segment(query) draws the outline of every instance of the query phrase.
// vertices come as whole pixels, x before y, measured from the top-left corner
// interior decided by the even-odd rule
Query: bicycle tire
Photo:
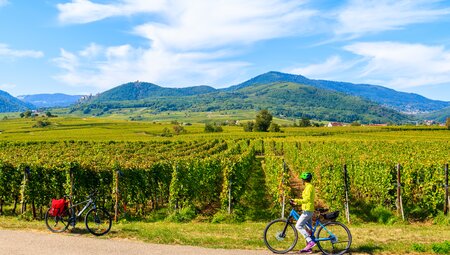
[[[71,210],[67,208],[66,208],[64,213],[60,216],[53,216],[49,215],[49,211],[52,209],[50,207],[45,214],[45,222],[47,227],[51,232],[58,233],[64,232],[70,225]]]
[[[279,254],[283,254],[288,252],[292,250],[296,246],[298,239],[298,235],[297,231],[293,225],[293,224],[289,222],[285,219],[277,219],[270,222],[266,227],[264,231],[264,237],[263,235],[264,242],[268,249],[275,253]],[[286,226],[288,224],[284,238],[280,236]]]
[[[329,255],[340,255],[346,253],[350,248],[352,241],[352,236],[349,229],[343,224],[339,222],[328,222],[324,224],[324,227],[322,227],[318,230],[316,239],[324,238],[328,238],[331,236],[329,232],[330,232],[335,236],[335,240],[319,241],[317,242],[317,246],[324,254]],[[323,230],[325,226],[326,230]]]
[[[88,231],[92,234],[96,236],[101,236],[109,232],[111,228],[112,224],[112,219],[109,213],[103,208],[91,208],[93,209],[89,210],[85,217],[85,224]]]

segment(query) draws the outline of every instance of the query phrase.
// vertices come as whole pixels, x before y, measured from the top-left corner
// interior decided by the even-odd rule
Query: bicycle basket
[[[335,220],[339,215],[339,211],[333,211],[335,212],[328,213],[321,215],[325,218],[323,219],[330,220]]]

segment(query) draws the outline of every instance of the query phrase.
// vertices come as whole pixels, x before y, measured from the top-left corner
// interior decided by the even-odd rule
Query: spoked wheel
[[[320,241],[316,244],[324,254],[331,255],[343,254],[349,250],[352,241],[352,237],[350,232],[348,228],[343,224],[339,222],[329,222],[319,229],[317,235],[317,239],[326,238],[330,238],[331,240],[324,241]]]
[[[266,227],[264,231],[264,241],[266,245],[272,252],[280,254],[288,252],[294,248],[297,242],[298,238],[298,234],[294,226],[289,222],[285,219],[278,219],[269,223]]]
[[[47,228],[51,231],[55,233],[63,232],[69,227],[70,223],[70,217],[71,213],[70,209],[65,208],[63,215],[57,216],[51,216],[49,213],[50,209],[48,209],[45,215],[45,221]]]
[[[93,207],[86,215],[85,220],[86,227],[90,233],[94,235],[99,236],[103,235],[109,232],[111,228],[112,224],[112,219],[109,213],[103,208],[98,208],[94,209]]]

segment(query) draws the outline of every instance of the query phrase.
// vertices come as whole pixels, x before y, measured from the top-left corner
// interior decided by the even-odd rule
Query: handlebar
[[[85,197],[88,198],[95,198],[98,192],[99,191],[95,189],[93,192],[92,192],[87,196]]]
[[[289,199],[289,203],[291,206],[295,206],[296,204],[293,199]]]

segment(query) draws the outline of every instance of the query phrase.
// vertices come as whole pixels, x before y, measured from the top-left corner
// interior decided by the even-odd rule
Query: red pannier
[[[66,202],[64,198],[60,199],[52,199],[52,203],[51,207],[49,211],[49,215],[54,217],[57,216],[61,216],[63,215],[66,204]]]

